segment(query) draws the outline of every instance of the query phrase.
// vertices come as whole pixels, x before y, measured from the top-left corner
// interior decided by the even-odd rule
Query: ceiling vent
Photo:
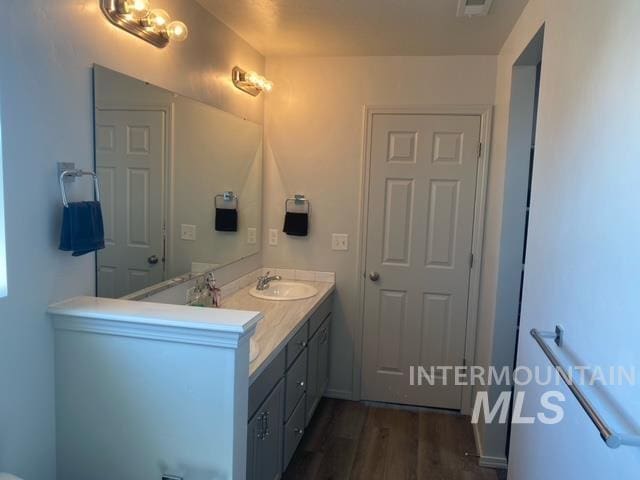
[[[493,0],[459,0],[457,14],[458,17],[484,16],[488,15],[492,5]]]

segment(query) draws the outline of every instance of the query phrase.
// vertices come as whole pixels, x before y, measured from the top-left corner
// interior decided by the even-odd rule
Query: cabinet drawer
[[[291,368],[287,371],[286,376],[285,410],[285,420],[289,419],[294,409],[306,391],[307,363],[307,349],[298,357]]]
[[[301,440],[304,433],[305,423],[305,407],[306,399],[303,397],[296,407],[291,417],[285,425],[284,438],[284,469],[286,469],[293,456],[293,455]]]
[[[289,368],[294,362],[300,353],[306,348],[308,340],[308,322],[305,322],[301,328],[298,331],[291,339],[288,343],[286,349],[287,354],[286,357],[286,367]]]
[[[323,301],[323,302],[311,316],[308,322],[309,324],[309,338],[313,336],[324,321],[327,317],[332,311],[333,301],[333,294]]]
[[[249,401],[248,416],[251,418],[273,388],[284,375],[285,367],[285,353],[283,349],[271,362],[263,372],[254,380],[249,389]]]

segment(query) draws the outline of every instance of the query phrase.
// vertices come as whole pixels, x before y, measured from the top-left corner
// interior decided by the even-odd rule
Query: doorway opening
[[[507,152],[507,168],[505,182],[501,251],[501,271],[502,293],[505,300],[505,307],[509,309],[511,321],[515,323],[515,342],[513,356],[509,361],[515,369],[516,364],[522,300],[524,288],[527,242],[529,227],[531,199],[531,189],[535,156],[536,132],[541,74],[542,70],[542,54],[544,39],[544,26],[537,33],[513,65]],[[511,423],[507,427],[505,454],[508,459]]]

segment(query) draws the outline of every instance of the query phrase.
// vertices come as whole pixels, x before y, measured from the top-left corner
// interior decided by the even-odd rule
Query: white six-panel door
[[[164,240],[163,235],[164,214],[165,128],[165,113],[161,111],[119,110],[96,110],[96,167],[99,178],[105,229],[105,249],[98,252],[98,297],[117,298],[162,281]]]
[[[367,400],[454,409],[460,409],[462,389],[448,381],[446,385],[410,386],[410,367],[461,366],[464,360],[467,309],[481,120],[480,116],[458,115],[374,114],[373,118],[370,151],[370,175],[367,232],[362,391],[363,398]]]

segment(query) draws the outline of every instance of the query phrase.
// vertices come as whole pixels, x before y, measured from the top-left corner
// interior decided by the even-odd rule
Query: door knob
[[[369,275],[370,280],[375,282],[379,280],[380,278],[380,276],[378,272],[370,272]]]
[[[158,263],[159,261],[158,257],[155,255],[151,255],[153,256],[148,257],[148,263],[152,265],[154,265]]]

